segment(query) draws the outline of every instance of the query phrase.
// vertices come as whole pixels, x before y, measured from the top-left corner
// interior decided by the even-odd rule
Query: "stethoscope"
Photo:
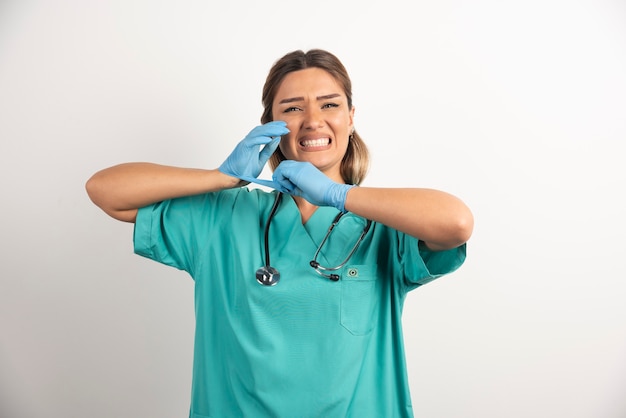
[[[340,211],[333,221],[309,264],[318,274],[333,281],[338,281],[341,277],[333,272],[343,267],[351,258],[358,248],[371,226],[371,220],[367,220],[366,224],[359,238],[344,261],[335,267],[324,267],[316,260],[323,246],[329,237],[332,231],[344,214]],[[267,286],[272,286],[276,284],[280,281],[280,273],[276,268],[272,267],[270,262],[269,239],[269,230],[271,222],[275,214],[282,199],[282,193],[278,193],[265,226],[264,235],[265,261],[265,265],[256,271],[256,280],[261,284]]]

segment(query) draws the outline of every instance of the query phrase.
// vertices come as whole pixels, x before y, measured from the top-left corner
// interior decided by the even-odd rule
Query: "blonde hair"
[[[262,124],[273,120],[272,111],[272,105],[277,91],[284,77],[289,73],[309,68],[319,68],[324,70],[334,77],[341,86],[347,98],[348,108],[352,110],[352,92],[351,81],[344,66],[337,57],[329,52],[319,49],[312,49],[305,53],[301,49],[287,54],[274,63],[267,76],[262,95],[262,102],[264,109],[261,119]],[[366,175],[369,167],[369,152],[366,145],[357,132],[353,131],[350,136],[347,150],[342,160],[340,170],[344,181],[349,184],[360,184]],[[268,162],[273,171],[281,162],[286,159],[281,150],[278,147]]]

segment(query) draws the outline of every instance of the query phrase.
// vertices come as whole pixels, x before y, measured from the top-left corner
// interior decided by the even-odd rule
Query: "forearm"
[[[117,219],[130,222],[134,221],[138,209],[153,203],[177,197],[192,195],[234,187],[239,183],[238,179],[226,175],[216,170],[209,170],[173,167],[147,163],[125,163],[102,170],[93,175],[86,184],[87,193],[93,202],[109,215]]]
[[[353,187],[348,192],[345,204],[346,210],[361,216],[383,224],[420,239],[425,242],[428,247],[434,250],[443,250],[456,247],[466,242],[469,238],[473,229],[473,216],[468,207],[459,199],[445,192],[429,189],[413,189]]]

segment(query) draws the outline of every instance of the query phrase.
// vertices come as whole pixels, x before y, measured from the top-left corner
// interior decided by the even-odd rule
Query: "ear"
[[[354,130],[354,122],[355,106],[353,105],[349,112],[349,130],[352,131]]]

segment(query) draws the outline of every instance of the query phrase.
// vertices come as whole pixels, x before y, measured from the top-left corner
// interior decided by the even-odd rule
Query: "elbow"
[[[115,219],[125,222],[131,222],[129,223],[135,222],[137,210],[120,210],[115,208],[107,197],[109,194],[106,187],[106,182],[102,181],[98,173],[89,178],[85,184],[85,189],[88,196],[93,203],[108,215]]]
[[[474,226],[474,218],[472,214],[468,209],[465,214],[457,219],[455,231],[455,238],[458,246],[463,244],[467,242],[470,238],[473,232]]]
[[[85,189],[88,196],[93,203],[100,208],[106,211],[107,207],[107,195],[108,195],[105,182],[101,177],[102,177],[98,172],[89,178],[85,184]]]
[[[93,176],[89,178],[85,184],[85,189],[88,196],[92,202],[98,206],[98,201],[97,197],[99,188],[97,178],[96,180],[96,175],[93,175]]]
[[[434,239],[430,241],[425,241],[426,246],[430,249],[436,251],[444,251],[459,247],[467,242],[470,238],[473,232],[474,224],[474,219],[472,213],[467,209],[462,213],[448,219],[444,227],[443,224],[438,235],[439,239]]]

